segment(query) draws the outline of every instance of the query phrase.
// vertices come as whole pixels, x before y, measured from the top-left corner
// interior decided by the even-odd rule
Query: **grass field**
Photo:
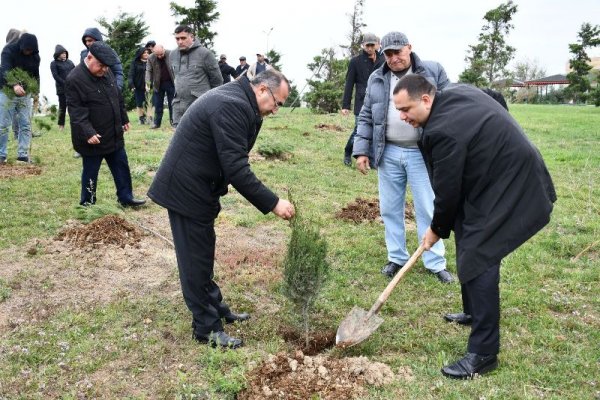
[[[238,352],[213,350],[190,341],[190,317],[180,294],[173,250],[155,235],[146,235],[140,248],[115,249],[103,247],[70,252],[58,246],[53,238],[71,220],[88,221],[109,212],[170,237],[166,211],[153,204],[139,210],[122,210],[116,204],[112,180],[105,165],[99,178],[98,203],[91,211],[78,208],[81,161],[73,158],[69,134],[54,129],[33,141],[32,155],[42,169],[39,175],[0,178],[0,399],[97,398],[158,399],[231,399],[246,385],[245,373],[269,354],[292,350],[277,333],[278,325],[294,321],[281,293],[281,266],[290,227],[272,215],[263,216],[234,191],[222,199],[223,210],[217,222],[218,246],[216,277],[233,309],[253,313],[252,322],[229,330],[247,344]],[[381,311],[385,322],[366,342],[348,350],[331,349],[331,357],[364,356],[390,365],[394,371],[409,370],[413,376],[379,388],[370,388],[364,399],[600,399],[600,109],[591,107],[511,105],[511,112],[543,154],[559,195],[550,225],[503,261],[501,272],[501,348],[499,369],[475,381],[454,381],[443,378],[439,367],[464,355],[469,328],[443,323],[442,314],[461,309],[459,284],[442,285],[419,264],[399,285]],[[376,172],[364,176],[342,164],[343,148],[354,120],[336,115],[315,115],[299,108],[267,118],[255,149],[266,145],[287,148],[293,156],[284,161],[253,158],[253,171],[282,197],[289,188],[305,214],[319,224],[329,244],[330,278],[316,309],[315,329],[335,329],[354,304],[368,309],[388,282],[378,271],[387,260],[381,222],[355,224],[335,219],[335,213],[357,197],[377,198]],[[172,135],[171,129],[152,131],[136,124],[126,138],[135,194],[144,195]],[[456,272],[452,237],[446,244],[449,269]],[[409,231],[409,250],[418,247],[415,230]],[[316,128],[320,124],[342,126],[342,131]],[[12,138],[9,147],[9,163],[16,152]]]

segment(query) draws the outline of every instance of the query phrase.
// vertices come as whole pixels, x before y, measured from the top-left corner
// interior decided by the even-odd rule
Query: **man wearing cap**
[[[88,53],[81,64],[75,67],[67,77],[65,90],[71,127],[72,141],[74,148],[81,156],[83,165],[80,204],[86,206],[95,204],[98,175],[102,160],[106,160],[114,180],[118,202],[124,207],[136,207],[144,204],[146,200],[138,200],[133,197],[131,177],[124,140],[124,134],[130,127],[122,96],[110,67],[120,60],[112,48],[102,41],[96,41],[90,45]]]
[[[7,158],[8,133],[14,119],[18,119],[17,144],[17,162],[29,162],[29,147],[31,139],[31,128],[32,98],[33,93],[23,82],[11,81],[7,75],[11,70],[21,69],[39,84],[40,78],[39,71],[40,59],[39,55],[37,37],[29,33],[23,33],[16,42],[7,44],[3,49],[1,54],[0,75],[0,164],[5,163]],[[7,96],[2,89],[7,87],[12,96]]]
[[[173,70],[175,81],[175,96],[173,102],[173,125],[176,126],[187,109],[194,101],[206,92],[215,87],[222,85],[223,79],[216,58],[212,52],[201,45],[200,41],[196,38],[191,27],[184,25],[178,25],[175,30],[175,38],[178,47],[170,53],[170,62]]]
[[[417,225],[417,234],[419,239],[424,235],[432,220],[434,195],[423,159],[418,147],[419,130],[401,120],[393,101],[393,90],[400,78],[408,74],[418,74],[428,79],[440,90],[449,84],[444,68],[437,62],[423,61],[414,53],[405,34],[398,32],[391,32],[382,37],[381,44],[386,62],[369,76],[364,104],[359,114],[357,133],[354,144],[353,152],[358,170],[365,175],[371,167],[378,169],[380,208],[385,230],[385,237],[388,259],[381,272],[391,278],[405,264],[409,257],[406,246],[405,222],[404,220],[407,183],[411,189]],[[440,240],[428,251],[423,254],[424,266],[443,283],[453,282],[453,277],[446,269],[445,248]]]
[[[236,73],[238,77],[238,78],[247,73],[246,71],[248,70],[250,66],[249,65],[246,60],[246,58],[245,56],[241,56],[239,59],[240,64],[236,67]]]
[[[171,124],[173,115],[172,104],[175,92],[174,77],[170,62],[169,56],[171,51],[165,49],[163,45],[158,44],[153,48],[153,53],[149,56],[146,68],[146,73],[145,77],[147,88],[153,91],[152,100],[154,111],[154,122],[150,129],[155,129],[160,128],[164,111],[164,99],[166,94],[169,113],[169,120]]]
[[[356,133],[358,115],[362,107],[364,100],[368,79],[372,72],[383,64],[384,60],[383,54],[379,52],[380,40],[374,33],[365,33],[363,36],[361,53],[351,59],[346,76],[344,92],[341,111],[344,116],[349,115],[353,88],[355,88],[354,110],[355,120],[355,126],[349,138],[345,147],[344,164],[350,167],[354,140]]]
[[[425,250],[454,231],[456,250],[456,261],[463,302],[463,313],[445,315],[446,320],[472,325],[466,355],[456,362],[442,368],[443,375],[457,379],[471,379],[495,369],[498,364],[497,356],[500,348],[500,310],[499,277],[501,260],[548,224],[557,197],[550,175],[538,150],[528,139],[519,125],[497,101],[477,88],[467,85],[455,85],[439,91],[424,77],[412,75],[402,78],[394,90],[394,100],[401,119],[424,130],[418,143],[426,162],[436,194],[433,219],[422,240]]]
[[[251,65],[248,70],[247,75],[249,79],[253,79],[256,75],[268,69],[269,69],[273,68],[267,63],[264,55],[260,53],[256,53],[257,58],[257,62]]]
[[[227,58],[225,54],[220,54],[219,66],[223,79],[223,83],[226,83],[231,82],[231,78],[233,77],[235,80],[238,76],[235,69],[227,63]]]

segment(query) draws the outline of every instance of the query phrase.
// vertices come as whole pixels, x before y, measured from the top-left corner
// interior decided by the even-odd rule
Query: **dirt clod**
[[[86,225],[67,228],[61,231],[56,239],[66,241],[78,248],[91,247],[97,247],[103,245],[110,244],[119,246],[123,248],[127,245],[134,246],[139,243],[143,235],[142,231],[122,218],[115,215],[107,215],[96,220]]]
[[[255,400],[267,398],[286,399],[305,399],[310,398],[331,399],[350,399],[365,393],[365,385],[380,386],[389,384],[399,378],[388,365],[382,363],[369,361],[365,356],[336,359],[321,355],[313,357],[305,355],[299,350],[292,356],[282,353],[271,355],[259,366],[251,371],[248,376],[248,384],[246,389],[239,393],[237,398],[241,400]]]
[[[340,132],[344,130],[341,126],[333,124],[326,124],[323,123],[315,125],[315,128],[322,130],[326,130]]]
[[[380,221],[380,208],[378,199],[370,199],[356,198],[355,201],[350,203],[335,214],[336,218],[351,221],[358,223],[372,221]],[[406,202],[405,207],[405,221],[415,221],[413,204],[411,202]]]

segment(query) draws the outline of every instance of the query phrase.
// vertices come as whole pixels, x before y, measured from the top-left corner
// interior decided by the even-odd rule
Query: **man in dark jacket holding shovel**
[[[410,75],[401,79],[394,90],[394,102],[403,120],[423,130],[419,145],[425,159],[435,195],[433,220],[423,238],[423,246],[427,250],[441,238],[448,238],[452,230],[455,234],[457,267],[461,288],[464,313],[446,315],[446,319],[472,325],[466,355],[456,362],[442,368],[442,373],[449,378],[468,379],[496,369],[500,342],[499,329],[500,306],[499,297],[499,272],[501,260],[530,238],[548,223],[556,196],[552,181],[539,152],[527,138],[518,124],[500,104],[479,89],[466,85],[456,85],[437,92],[434,86],[420,75]]]
[[[229,84],[212,89],[197,99],[184,114],[150,188],[148,194],[151,199],[168,210],[178,264],[183,297],[193,316],[192,325],[194,339],[202,343],[231,348],[241,347],[242,341],[226,334],[223,329],[223,320],[228,323],[250,319],[248,314],[236,314],[225,304],[219,287],[213,279],[215,244],[214,222],[220,210],[220,197],[227,193],[229,184],[264,214],[271,212],[283,219],[290,219],[294,214],[294,207],[289,201],[280,199],[257,178],[250,168],[248,154],[255,142],[265,116],[274,113],[282,106],[289,94],[289,82],[279,71],[270,70],[258,75],[251,81],[244,77]]]

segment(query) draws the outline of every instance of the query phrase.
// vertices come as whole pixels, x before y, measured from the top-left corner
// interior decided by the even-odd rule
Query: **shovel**
[[[383,322],[383,318],[377,315],[383,304],[388,298],[393,290],[404,276],[414,265],[425,249],[420,245],[408,261],[397,273],[368,312],[356,306],[355,306],[341,323],[337,331],[336,338],[336,346],[344,348],[353,346],[363,341],[371,335]]]

